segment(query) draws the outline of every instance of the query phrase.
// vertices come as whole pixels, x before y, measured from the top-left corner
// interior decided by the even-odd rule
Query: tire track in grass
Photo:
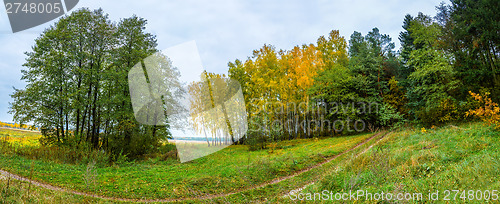
[[[278,178],[272,180],[258,185],[245,188],[233,192],[227,193],[215,194],[211,194],[195,197],[179,198],[157,199],[137,199],[121,198],[109,197],[77,191],[59,187],[29,179],[0,169],[0,174],[5,177],[9,177],[13,179],[21,181],[30,183],[33,185],[54,191],[58,191],[77,195],[108,200],[114,201],[135,202],[176,202],[196,200],[206,200],[224,197],[259,188],[278,183],[288,179],[292,178],[328,163],[345,154],[348,153],[357,148],[372,140],[381,134],[385,135],[385,131],[377,133],[345,151],[329,158],[324,161],[307,168],[303,169],[292,174],[291,175]],[[366,152],[369,148],[373,147],[376,143],[364,150],[362,153]],[[376,142],[380,141],[383,137]]]
[[[283,197],[289,196],[291,192],[299,193],[300,192],[305,189],[309,186],[313,185],[320,179],[318,178],[300,187],[284,193]],[[388,133],[386,133],[384,132],[382,136],[374,143],[352,158],[351,161],[357,158],[361,155],[365,153],[369,150],[374,146],[378,144]],[[371,139],[383,133],[381,132],[371,137],[370,139]],[[359,146],[363,145],[364,143],[368,142],[367,140],[366,142],[362,142],[363,144],[360,143]],[[349,152],[345,152],[341,154],[348,153]],[[335,157],[342,156],[340,155],[339,155]],[[350,151],[354,149],[349,150]]]

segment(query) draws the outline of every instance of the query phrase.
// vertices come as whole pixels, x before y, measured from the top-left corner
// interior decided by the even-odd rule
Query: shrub
[[[475,101],[479,103],[479,107],[473,110],[472,109],[466,112],[466,116],[476,116],[487,123],[487,124],[492,125],[496,128],[494,129],[500,130],[500,108],[498,104],[492,101],[492,99],[488,97],[490,93],[488,92],[483,93],[485,94],[477,94],[470,91],[469,90],[469,94],[473,97]]]
[[[388,81],[389,90],[384,96],[384,102],[385,102],[391,106],[397,111],[402,114],[407,114],[408,112],[405,107],[408,101],[407,97],[406,99],[406,94],[403,88],[403,87],[398,85],[399,82],[396,80],[394,76]]]
[[[456,121],[463,117],[463,115],[460,111],[460,106],[457,101],[451,98],[447,98],[439,100],[436,104],[430,104],[427,106],[422,108],[416,112],[417,117],[421,119],[422,122],[426,125],[440,124],[450,122]]]
[[[248,146],[250,151],[254,151],[264,149],[266,148],[267,140],[266,136],[262,133],[254,131],[250,132],[250,130],[248,134],[247,132],[247,137],[246,142]]]

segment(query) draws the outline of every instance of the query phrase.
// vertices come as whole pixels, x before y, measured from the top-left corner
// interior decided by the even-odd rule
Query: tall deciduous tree
[[[450,56],[444,50],[439,47],[439,38],[441,34],[441,27],[428,16],[421,14],[411,23],[409,30],[412,32],[411,36],[414,40],[414,45],[416,49],[411,52],[408,64],[414,67],[415,71],[408,76],[410,82],[408,92],[408,97],[412,115],[426,123],[431,124],[445,122],[451,118],[450,111],[444,107],[452,107],[455,102],[454,97],[454,92],[458,86],[458,82],[455,77],[455,72],[453,69]]]
[[[11,111],[14,115],[15,120],[24,123],[32,122],[36,125],[41,127],[45,140],[49,143],[79,145],[88,143],[95,149],[104,148],[116,153],[123,153],[132,156],[146,153],[159,144],[161,138],[165,138],[168,134],[165,128],[140,125],[134,119],[131,105],[127,75],[132,67],[148,56],[156,52],[156,37],[145,31],[146,20],[135,16],[122,20],[117,24],[110,21],[107,15],[101,9],[92,11],[84,8],[62,18],[52,26],[45,30],[35,41],[32,51],[26,53],[27,57],[22,79],[26,81],[27,85],[25,89],[16,89],[13,95],[14,101],[11,105]],[[112,144],[108,144],[111,138]]]

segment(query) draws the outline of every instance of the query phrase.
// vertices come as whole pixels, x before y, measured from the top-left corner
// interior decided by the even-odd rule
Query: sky
[[[81,0],[74,10],[83,7],[94,9],[102,8],[109,16],[111,20],[118,21],[122,18],[127,18],[135,14],[148,20],[147,31],[157,36],[159,50],[164,50],[180,44],[195,42],[203,68],[210,72],[221,73],[227,73],[227,63],[236,59],[244,60],[252,55],[252,51],[260,48],[265,44],[270,44],[279,49],[289,50],[297,45],[315,43],[319,36],[326,35],[332,30],[338,30],[348,41],[350,36],[355,30],[365,35],[375,27],[379,28],[381,33],[389,34],[398,49],[400,45],[398,37],[405,14],[417,15],[419,11],[432,16],[436,14],[436,7],[443,0],[306,0],[213,0],[209,1],[193,0],[143,0],[139,1],[123,0]],[[21,79],[21,69],[26,57],[25,52],[30,51],[34,41],[46,27],[55,23],[57,19],[27,30],[16,33],[12,33],[7,15],[3,6],[0,13],[0,121],[11,122],[13,117],[8,112],[9,104],[12,100],[10,96],[13,92],[13,87],[24,89],[25,84]],[[186,69],[180,72],[189,73]]]

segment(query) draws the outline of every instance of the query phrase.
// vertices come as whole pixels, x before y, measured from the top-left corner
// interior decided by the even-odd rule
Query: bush
[[[390,126],[404,121],[404,119],[401,113],[396,111],[392,106],[386,103],[383,103],[378,112],[377,117],[377,122],[380,126],[384,127],[386,126]]]
[[[250,132],[250,130],[247,134],[247,138],[245,141],[248,146],[250,151],[254,151],[264,149],[266,148],[267,137],[262,133],[256,132]]]
[[[398,112],[401,114],[407,114],[408,112],[405,107],[408,101],[406,97],[406,93],[403,88],[403,87],[398,85],[399,82],[396,80],[394,76],[388,81],[389,90],[384,96],[384,102],[391,106],[392,107]]]
[[[483,93],[485,94],[477,94],[470,91],[469,90],[469,94],[473,97],[475,101],[479,103],[479,107],[473,110],[472,109],[466,112],[466,116],[476,116],[478,117],[485,122],[490,125],[494,125],[495,129],[500,130],[500,109],[498,104],[492,101],[492,99],[488,97],[490,93],[488,92]]]
[[[416,112],[418,118],[420,118],[422,122],[426,125],[442,124],[444,123],[456,121],[463,117],[463,115],[460,111],[461,107],[457,101],[451,98],[447,98],[445,99],[441,99],[436,105],[432,105],[425,107],[421,108],[420,110]]]
[[[39,159],[47,161],[54,161],[63,163],[74,164],[88,163],[94,160],[98,166],[104,166],[108,164],[110,160],[110,155],[104,151],[92,150],[89,148],[73,148],[66,146],[42,146],[40,147],[27,147],[17,148],[15,153],[20,156],[22,156],[31,159]]]

